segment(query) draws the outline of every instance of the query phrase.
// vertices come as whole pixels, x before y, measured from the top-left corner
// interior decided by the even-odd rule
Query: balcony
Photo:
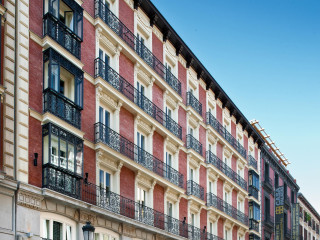
[[[173,168],[139,147],[108,127],[101,123],[95,123],[95,142],[97,143],[101,142],[107,145],[114,150],[124,155],[130,159],[134,161],[151,171],[164,178],[170,182],[182,188],[184,187],[183,175]]]
[[[259,200],[259,190],[255,187],[251,185],[249,185],[249,196],[251,196],[258,200]]]
[[[246,159],[247,157],[246,151],[244,147],[228,132],[210,112],[207,112],[206,115],[206,124],[207,124],[213,127],[230,145],[242,156]]]
[[[254,234],[250,234],[249,236],[249,240],[259,240],[262,239],[258,236]]]
[[[250,166],[251,166],[257,170],[257,164],[258,166],[257,161],[257,160],[250,155],[248,155],[248,161]]]
[[[71,30],[62,22],[52,15],[52,14],[48,13],[44,15],[43,20],[43,27],[44,35],[48,35],[73,55],[79,59],[81,59],[81,44],[82,40]]]
[[[240,176],[228,166],[220,159],[214,154],[210,151],[207,151],[206,154],[206,163],[214,165],[217,168],[227,176],[233,181],[246,191],[247,191],[247,182]]]
[[[249,219],[249,229],[252,230],[253,230],[259,233],[259,222],[254,219]]]
[[[167,69],[160,60],[156,58],[153,54],[134,34],[114,15],[105,4],[103,0],[95,0],[95,18],[100,17],[111,29],[114,32],[132,49],[163,79],[171,86],[174,91],[181,95],[181,82],[173,75]]]
[[[267,176],[265,176],[264,179],[263,184],[265,188],[265,190],[269,192],[270,193],[274,192],[273,191],[273,182],[271,178]]]
[[[75,127],[79,129],[81,129],[81,112],[82,108],[77,105],[72,101],[63,95],[50,88],[48,88],[44,90],[43,95],[44,102],[43,111],[45,112],[49,112],[64,120],[69,123]]]
[[[287,228],[285,228],[285,239],[286,239],[290,240],[291,238],[291,229]]]
[[[44,164],[43,171],[42,187],[47,188],[55,191],[69,196],[75,198],[79,199],[80,197],[80,185],[81,177],[76,175],[73,173],[60,167],[53,166],[49,164],[45,165]]]
[[[207,206],[210,207],[214,207],[230,216],[231,217],[237,220],[245,225],[248,225],[248,216],[246,215],[242,212],[218,197],[212,193],[207,193]]]
[[[201,117],[202,115],[202,105],[198,100],[191,92],[187,92],[187,106],[191,106]]]
[[[187,149],[192,149],[198,153],[202,156],[202,144],[190,134],[188,134],[187,137]]]
[[[95,78],[100,77],[105,80],[109,84],[124,95],[150,116],[153,118],[180,139],[182,139],[182,127],[152,102],[121,76],[113,69],[109,66],[105,64],[105,62],[98,58],[95,61]]]
[[[198,239],[205,240],[209,239],[216,240],[220,239],[215,236],[208,233],[183,221],[179,220],[150,208],[132,200],[124,197],[113,192],[109,191],[94,184],[84,181],[81,188],[82,189],[81,200],[86,202],[100,207],[106,210],[123,216],[145,224],[151,226],[158,228],[172,234],[186,238],[191,239]],[[205,237],[209,236],[210,238]]]
[[[292,206],[291,205],[289,197],[285,194],[284,199],[284,207],[288,209]]]
[[[264,221],[264,225],[270,229],[272,229],[273,231],[274,225],[274,217],[270,215],[266,214],[265,217]]]
[[[192,195],[204,201],[204,188],[197,183],[192,180],[188,180],[187,183],[187,195]]]

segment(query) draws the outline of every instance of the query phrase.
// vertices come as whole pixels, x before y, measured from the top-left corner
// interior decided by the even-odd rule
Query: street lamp
[[[94,240],[94,234],[95,228],[92,226],[90,221],[89,221],[85,223],[87,224],[82,227],[82,228],[84,236],[84,240]]]

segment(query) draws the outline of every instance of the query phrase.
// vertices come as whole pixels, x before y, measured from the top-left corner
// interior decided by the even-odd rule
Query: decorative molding
[[[133,10],[134,8],[134,1],[132,0],[124,0],[129,7]]]
[[[80,210],[80,222],[84,223],[88,221],[90,221],[94,226],[97,222],[97,217],[94,213],[93,215],[92,212],[88,212]]]
[[[232,157],[233,155],[233,153],[231,149],[227,147],[227,146],[226,144],[223,148],[224,151],[223,152],[224,156],[228,158],[228,159]]]
[[[168,189],[166,193],[166,199],[170,201],[175,203],[178,202],[179,202],[179,195],[181,194],[178,194],[172,191],[172,189]]]
[[[229,183],[225,182],[224,183],[224,187],[225,191],[230,192],[233,190],[233,185],[232,187]]]
[[[114,55],[118,52],[117,47],[117,46],[110,41],[105,35],[101,34],[97,34],[97,39],[98,38],[101,45],[102,45],[107,49],[109,50],[112,55]],[[100,37],[99,39],[98,37],[100,36]]]
[[[199,122],[198,118],[195,118],[197,117],[193,114],[191,113],[193,112],[189,111],[187,113],[188,119],[188,123],[191,123],[189,124],[193,126],[191,127],[198,128],[199,124]]]
[[[193,200],[189,200],[188,203],[189,203],[188,206],[189,210],[194,213],[199,213],[201,210],[201,204]]]
[[[108,94],[105,92],[101,86],[97,86],[96,89],[96,95],[99,100],[100,101],[113,110],[116,110],[118,106],[118,102]]]
[[[217,222],[219,220],[220,216],[219,214],[211,210],[209,210],[208,213],[209,217],[209,221],[213,222]]]
[[[154,185],[155,185],[155,181],[154,181],[147,175],[139,170],[136,175],[136,183],[140,186],[147,188],[149,190],[153,189]]]
[[[150,125],[148,125],[148,123],[143,120],[140,116],[137,116],[136,119],[137,128],[147,135],[153,134],[154,130],[155,130],[154,126]]]
[[[128,237],[132,237],[132,238],[136,236],[135,227],[127,225],[128,224],[122,224],[122,233],[123,235]]]
[[[19,191],[18,194],[17,204],[23,206],[34,209],[40,209],[41,207],[41,202],[43,198],[39,197],[32,193],[28,193]]]
[[[200,78],[199,84],[205,91],[206,89],[206,83],[201,79]]]
[[[140,64],[136,63],[135,68],[135,72],[136,70],[137,77],[141,82],[147,86],[151,85],[153,83],[152,78],[147,75],[140,67]]]
[[[207,130],[208,136],[208,141],[212,143],[213,145],[217,143],[219,139],[216,137],[215,136],[211,130],[209,129]]]
[[[225,222],[224,226],[226,226],[224,227],[230,230],[233,228],[234,224],[233,222],[228,219],[226,219]]]
[[[168,93],[170,92],[166,90],[165,93],[166,100],[166,104],[170,107],[174,109],[178,108],[179,104],[179,102],[174,99],[172,94]]]
[[[175,143],[171,140],[173,139],[170,139],[167,135],[166,140],[166,149],[173,153],[174,153],[174,154],[179,152],[179,146],[175,145]]]
[[[99,151],[96,152],[97,164],[100,167],[107,168],[107,169],[112,171],[113,172],[117,172],[119,170],[119,166],[121,163],[112,158],[109,154],[104,151],[99,150]]]

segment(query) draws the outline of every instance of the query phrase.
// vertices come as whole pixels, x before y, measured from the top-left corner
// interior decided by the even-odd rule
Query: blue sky
[[[288,168],[291,174],[296,178],[302,192],[313,206],[320,212],[320,151],[320,85],[320,0],[200,0],[196,1],[186,0],[151,0],[198,58],[204,65],[248,119],[258,119],[262,125],[291,163]]]

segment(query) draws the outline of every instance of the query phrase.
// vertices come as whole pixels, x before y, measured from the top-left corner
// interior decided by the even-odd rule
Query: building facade
[[[0,223],[0,239],[50,239],[76,240],[83,238],[81,228],[86,221],[90,221],[96,228],[95,239],[224,239],[229,240],[274,239],[274,192],[276,187],[285,186],[285,238],[291,239],[291,204],[297,202],[298,186],[293,178],[270,151],[259,134],[210,74],[149,0],[15,0],[3,0],[0,6],[1,22],[1,124],[0,201]],[[310,235],[317,240],[320,235]]]
[[[291,239],[291,231],[292,227],[291,220],[292,216],[291,211],[291,206],[293,203],[297,203],[297,196],[299,188],[300,187],[296,184],[296,180],[292,177],[287,169],[281,164],[279,159],[273,154],[268,146],[264,145],[261,149],[261,171],[262,185],[261,190],[262,216],[263,226],[261,234],[263,239],[270,240],[276,239],[275,238],[275,191],[278,187],[283,186],[284,190],[283,196],[284,202],[284,223],[283,225],[284,239]]]
[[[300,234],[300,240],[319,240],[320,238],[319,232],[320,220],[320,216],[319,214],[309,202],[302,193],[298,193],[298,201],[300,208],[299,230]]]

